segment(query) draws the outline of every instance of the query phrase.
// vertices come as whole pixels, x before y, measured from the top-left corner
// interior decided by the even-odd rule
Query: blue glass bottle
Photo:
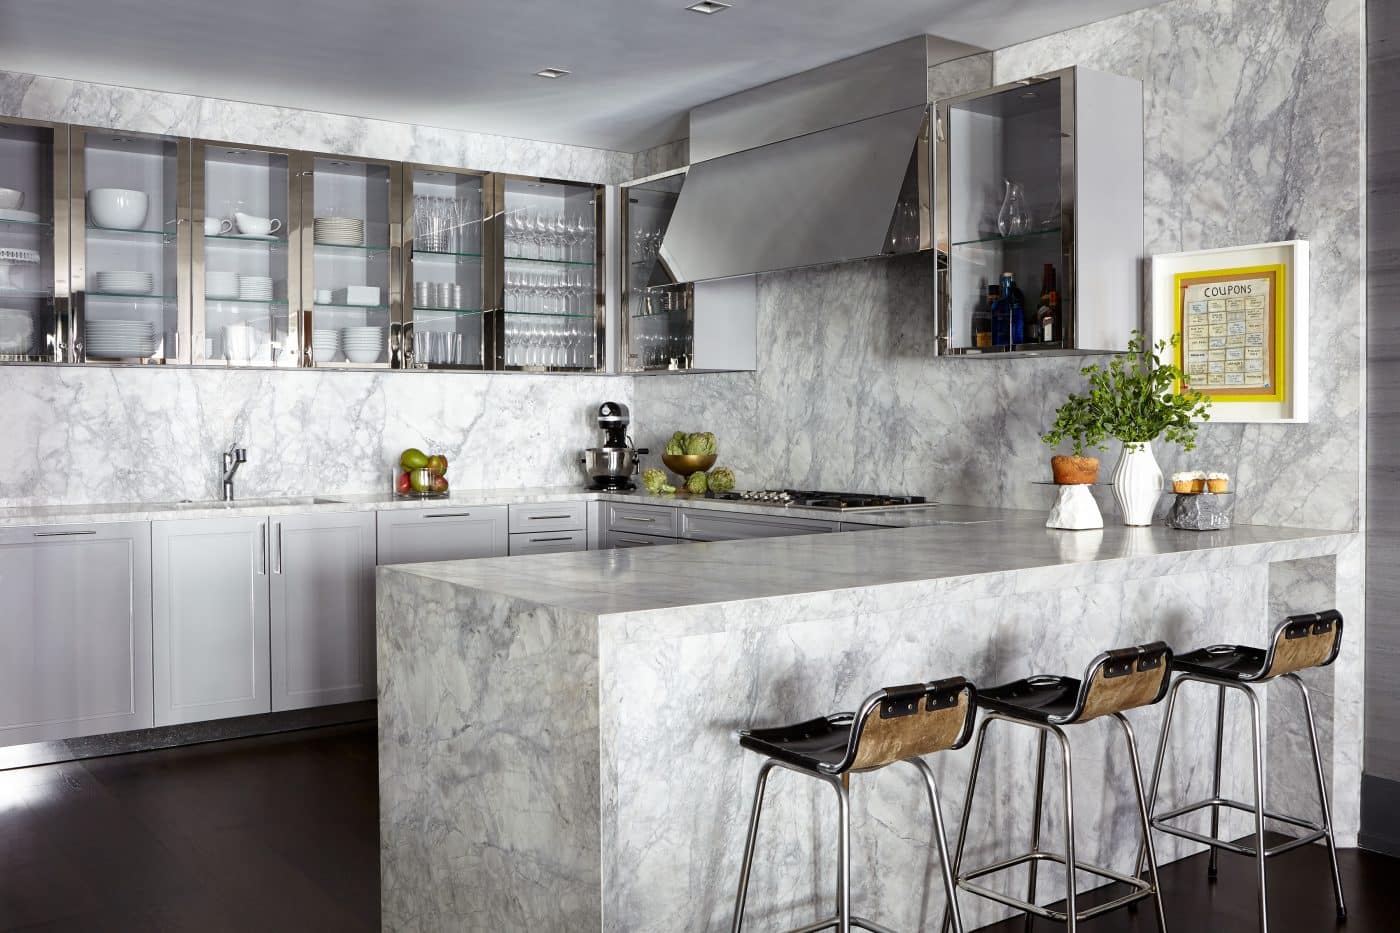
[[[1006,346],[1010,341],[1010,304],[1008,299],[998,286],[989,286],[988,291],[988,301],[990,305],[991,329],[991,342],[993,346]]]
[[[1006,307],[1005,316],[1007,320],[1007,339],[1002,343],[1019,344],[1025,343],[1025,299],[1019,288],[1015,285],[1013,273],[1007,271],[1002,274],[1001,279],[1002,300]]]

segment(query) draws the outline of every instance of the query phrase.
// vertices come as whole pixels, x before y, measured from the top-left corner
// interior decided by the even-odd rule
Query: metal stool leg
[[[1123,730],[1127,742],[1135,793],[1142,825],[1143,840],[1150,880],[1154,891],[1160,933],[1166,933],[1167,927],[1157,867],[1157,862],[1148,807],[1144,792],[1144,783],[1142,778],[1134,733],[1127,718],[1120,712],[1112,714]]]
[[[1323,817],[1322,824],[1326,834],[1326,843],[1328,848],[1336,901],[1337,915],[1339,919],[1346,919],[1346,912],[1333,831],[1329,800],[1325,786],[1325,779],[1316,731],[1314,715],[1309,692],[1303,680],[1295,673],[1291,673],[1284,676],[1297,685],[1302,696],[1305,710],[1309,736]]]
[[[951,921],[954,933],[963,933],[963,925],[957,898],[957,890],[950,858],[936,781],[932,769],[924,759],[908,759],[921,773],[925,782],[932,814],[935,840],[947,901],[946,913],[951,914]]]
[[[1065,810],[1066,904],[1066,933],[1076,933],[1078,928],[1075,869],[1076,857],[1074,833],[1073,788],[1070,747],[1066,734],[1059,727],[1049,726],[1045,731],[1053,731],[1059,741],[1062,750],[1063,790]]]
[[[1150,792],[1148,798],[1148,810],[1149,816],[1155,815],[1165,755],[1169,744],[1170,732],[1178,693],[1185,681],[1179,678],[1173,683],[1168,694],[1166,708],[1156,753]],[[1134,873],[1135,876],[1141,876],[1145,865],[1146,849],[1144,845],[1139,847],[1139,853]]]
[[[1223,747],[1223,738],[1225,715],[1226,688],[1222,686],[1218,688],[1216,734],[1212,792],[1213,799],[1219,799],[1221,794]],[[1218,859],[1219,849],[1211,845],[1208,866],[1208,880],[1215,881],[1218,876]],[[1219,806],[1212,806],[1210,818],[1210,835],[1215,838],[1219,838]]]
[[[849,775],[842,775],[840,779],[832,779],[831,783],[837,793],[839,810],[838,865],[837,887],[838,891],[836,927],[839,933],[850,933],[851,925],[850,898],[850,820],[849,797]]]
[[[958,879],[966,842],[972,804],[974,800],[987,729],[992,719],[984,718],[978,728],[978,734],[964,802],[952,872],[954,879]],[[951,910],[945,909],[939,933],[947,933],[949,926]]]
[[[1265,828],[1266,775],[1265,751],[1263,741],[1263,719],[1259,698],[1253,689],[1242,686],[1242,692],[1249,698],[1253,746],[1253,765],[1255,793],[1256,863],[1260,933],[1267,933],[1266,856]]]
[[[770,760],[763,763],[758,775],[742,866],[733,922],[731,928],[733,933],[741,933],[745,906],[763,801],[766,790],[766,784],[772,770],[777,763]]]
[[[1039,854],[1043,804],[1044,782],[1048,737],[1048,733],[1043,730],[1039,731],[1036,779],[1034,794],[1031,854]],[[1033,905],[1036,901],[1038,859],[1032,859],[1029,864],[1029,875],[1027,901]],[[1027,926],[1031,923],[1031,918],[1027,916]]]

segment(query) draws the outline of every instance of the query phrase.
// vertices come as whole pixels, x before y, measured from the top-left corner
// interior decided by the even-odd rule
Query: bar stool
[[[845,933],[854,927],[878,933],[892,933],[888,928],[851,914],[849,774],[874,771],[904,760],[918,770],[923,779],[932,813],[933,830],[955,931],[962,933],[961,918],[957,906],[936,782],[931,768],[920,756],[964,746],[971,735],[975,706],[975,687],[963,678],[884,688],[867,697],[856,714],[842,713],[783,727],[739,731],[740,745],[767,757],[759,772],[745,849],[732,927],[733,933],[741,931],[760,817],[768,778],[775,766],[824,781],[835,790],[839,811],[837,915],[788,932],[806,933],[833,928]]]
[[[1340,649],[1343,619],[1336,610],[1290,616],[1276,627],[1268,650],[1248,646],[1216,645],[1178,656],[1174,667],[1180,673],[1171,689],[1155,762],[1149,805],[1152,825],[1161,831],[1212,847],[1207,877],[1216,879],[1218,851],[1222,849],[1257,859],[1258,903],[1261,933],[1268,933],[1265,869],[1266,859],[1325,838],[1329,853],[1338,919],[1346,917],[1330,813],[1309,691],[1295,671],[1332,664]],[[1266,782],[1261,710],[1256,688],[1278,677],[1293,682],[1302,696],[1322,814],[1322,824],[1266,811]],[[1218,690],[1212,797],[1158,814],[1156,808],[1160,779],[1178,692],[1189,681],[1215,686]],[[1227,689],[1239,690],[1250,701],[1255,797],[1253,805],[1221,797],[1225,697]],[[1220,807],[1253,814],[1255,826],[1253,847],[1218,839]],[[1264,844],[1265,818],[1303,828],[1308,832],[1270,849]],[[1170,824],[1170,820],[1210,807],[1210,834],[1206,836]]]
[[[979,692],[978,704],[986,710],[978,734],[953,868],[959,888],[1030,915],[1064,923],[1072,933],[1082,921],[1152,896],[1156,901],[1159,929],[1165,933],[1166,927],[1149,827],[1148,810],[1133,731],[1122,711],[1159,702],[1168,690],[1173,653],[1165,643],[1157,642],[1103,653],[1091,662],[1082,681],[1069,676],[1039,675]],[[1107,715],[1119,723],[1126,741],[1151,882],[1079,861],[1076,857],[1070,744],[1063,728]],[[988,727],[996,720],[1039,730],[1031,851],[966,872],[961,866]],[[1042,851],[1040,836],[1047,742],[1052,735],[1059,743],[1063,765],[1063,797],[1066,813],[1065,853]],[[1090,908],[1078,911],[1074,869],[1131,887],[1130,893]],[[1059,911],[1036,905],[1037,868],[1041,861],[1066,866],[1065,910]],[[974,882],[978,879],[1029,863],[1029,885],[1025,901]]]

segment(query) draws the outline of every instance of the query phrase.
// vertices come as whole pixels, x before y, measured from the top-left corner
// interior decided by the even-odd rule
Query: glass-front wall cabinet
[[[502,248],[502,275],[499,292],[501,313],[492,315],[494,363],[497,369],[537,371],[588,371],[598,367],[603,286],[602,237],[603,187],[592,185],[497,175],[496,207],[501,221],[497,230]]]
[[[421,368],[483,368],[488,362],[486,315],[488,289],[487,276],[493,261],[485,254],[489,239],[485,232],[489,189],[487,175],[446,168],[412,165],[406,167],[408,201],[404,210],[410,238],[406,243],[404,303],[410,307],[403,344],[405,365]]]
[[[627,371],[653,371],[690,368],[694,338],[693,285],[675,281],[662,255],[662,244],[686,177],[684,170],[640,181],[624,189],[622,217],[626,238],[623,270],[626,278],[623,302],[626,367]]]
[[[307,156],[309,184],[303,182],[302,263],[302,314],[304,330],[310,337],[311,358],[316,366],[388,367],[394,360],[400,315],[401,171],[399,164],[322,155]]]
[[[73,127],[71,131],[71,222],[73,230],[69,275],[74,298],[74,325],[79,357],[88,361],[165,363],[187,360],[188,335],[181,326],[183,289],[188,275],[180,221],[185,174],[181,168],[185,147],[178,138]]]
[[[0,123],[0,361],[52,361],[65,359],[63,319],[66,313],[68,288],[67,184],[68,178],[67,127],[6,121]]]
[[[295,201],[290,152],[201,141],[194,145],[193,284],[193,361],[212,365],[296,367],[301,361],[298,324],[290,309],[297,293],[300,268],[292,258]]]

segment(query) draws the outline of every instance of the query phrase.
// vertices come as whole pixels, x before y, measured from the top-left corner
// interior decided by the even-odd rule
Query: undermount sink
[[[291,497],[268,497],[236,499],[232,501],[214,500],[184,500],[169,505],[178,510],[189,510],[231,508],[263,508],[328,504],[341,504],[341,500],[316,496],[295,496]]]

